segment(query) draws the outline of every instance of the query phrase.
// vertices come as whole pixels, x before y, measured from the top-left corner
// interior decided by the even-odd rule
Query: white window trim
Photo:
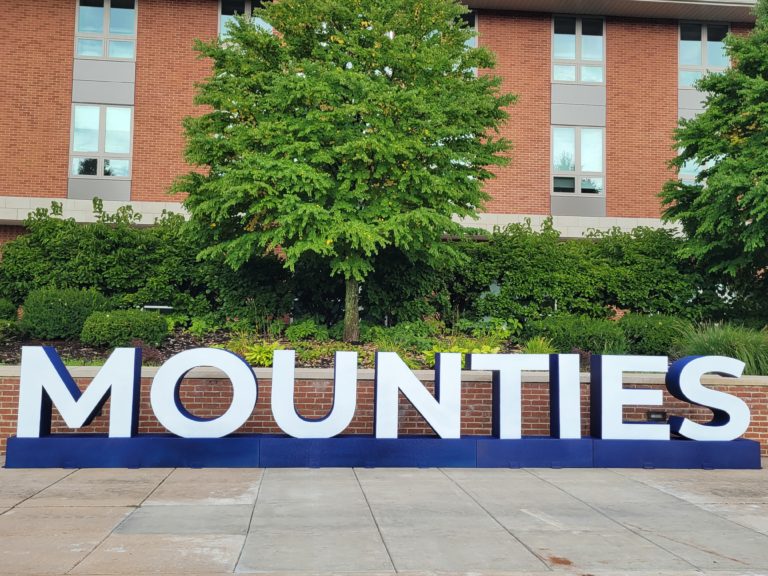
[[[135,114],[135,108],[131,106],[77,102],[72,104],[71,109],[69,159],[67,171],[69,178],[114,181],[120,180],[127,181],[132,180],[133,162],[133,149]],[[106,129],[106,108],[122,108],[131,110],[130,140],[128,153],[109,153],[105,152]],[[75,110],[77,106],[99,107],[99,121],[98,152],[86,152],[74,151],[75,121]],[[97,175],[78,175],[72,173],[72,161],[77,158],[97,158]],[[129,160],[129,176],[104,176],[104,161],[108,159]]]
[[[575,85],[602,86],[606,86],[607,62],[607,42],[606,38],[607,34],[607,27],[605,17],[594,15],[553,14],[551,19],[550,44],[550,51],[551,59],[550,70],[551,82],[556,84]],[[576,58],[572,60],[556,59],[554,53],[555,23],[556,18],[576,18],[576,31],[575,35],[576,45]],[[602,27],[603,59],[600,61],[582,60],[581,57],[582,18],[602,20]],[[603,69],[603,82],[590,82],[581,80],[581,66],[595,66],[600,65]],[[576,70],[576,80],[572,81],[560,80],[554,80],[554,65],[564,65],[575,66]]]
[[[75,22],[74,57],[77,59],[100,60],[105,60],[121,62],[133,62],[136,60],[137,40],[139,0],[135,0],[134,9],[134,35],[124,35],[110,34],[109,29],[109,13],[111,4],[111,0],[104,0],[103,33],[83,32],[79,31],[80,0],[75,0]],[[132,58],[118,58],[109,56],[109,40],[126,41],[133,41],[134,45],[134,54]],[[94,56],[80,55],[76,52],[79,38],[101,40],[103,44],[102,47],[103,51],[101,56]]]
[[[696,72],[700,72],[702,76],[710,72],[721,72],[729,68],[728,66],[724,67],[711,66],[707,64],[707,33],[709,25],[720,26],[726,26],[728,30],[727,33],[731,33],[731,27],[729,23],[725,22],[707,22],[682,20],[678,24],[677,51],[678,73],[678,88],[684,90],[695,90],[695,86],[685,85],[681,84],[681,72],[685,71]],[[681,31],[684,24],[693,24],[701,26],[701,60],[702,64],[698,65],[680,64]]]
[[[221,25],[222,21],[222,0],[218,0],[217,17],[217,22],[218,36],[221,37],[224,32]],[[245,10],[245,14],[251,16],[254,8],[254,4],[258,4],[261,2],[258,0],[244,0]],[[270,25],[270,29],[272,28]]]
[[[596,198],[602,198],[606,196],[607,185],[606,172],[606,131],[604,126],[587,126],[565,125],[550,125],[550,156],[549,160],[550,172],[549,188],[551,196],[573,198],[577,197]],[[602,172],[586,172],[581,170],[581,129],[598,129],[602,131]],[[574,172],[569,172],[555,170],[553,154],[554,148],[554,133],[556,128],[569,128],[575,130],[575,137]],[[598,193],[585,193],[581,191],[581,178],[601,178],[603,182],[603,190]],[[554,177],[574,177],[574,192],[554,192]]]

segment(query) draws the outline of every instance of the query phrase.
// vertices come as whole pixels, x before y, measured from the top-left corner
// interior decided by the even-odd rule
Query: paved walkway
[[[310,574],[362,573],[368,575],[456,573],[562,575],[643,574],[768,574],[768,470],[753,471],[363,469],[284,469],[0,470],[0,574],[208,574],[251,573]]]

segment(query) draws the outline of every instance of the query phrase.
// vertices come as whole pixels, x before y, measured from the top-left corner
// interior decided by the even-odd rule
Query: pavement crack
[[[35,497],[46,490],[52,487],[61,482],[72,475],[78,471],[78,469],[73,469],[67,474],[61,477],[44,487],[37,491],[33,494],[29,496],[18,502],[3,512],[0,516],[5,514],[15,509],[20,506],[25,502]]]

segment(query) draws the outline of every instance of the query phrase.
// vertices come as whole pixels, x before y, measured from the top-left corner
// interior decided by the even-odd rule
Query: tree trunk
[[[345,342],[358,342],[360,337],[359,306],[359,282],[353,278],[347,278],[345,281],[345,295],[344,318],[344,333],[343,338]]]

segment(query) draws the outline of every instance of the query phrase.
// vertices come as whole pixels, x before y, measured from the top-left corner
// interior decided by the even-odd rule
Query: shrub
[[[550,339],[542,336],[534,336],[534,337],[526,341],[521,348],[521,352],[527,354],[552,354],[557,352]]]
[[[318,323],[312,319],[306,319],[293,323],[285,329],[285,336],[289,341],[294,342],[308,340],[325,341],[329,339],[329,331],[327,327]]]
[[[607,353],[625,353],[628,348],[628,343],[623,332],[616,322],[608,320],[591,318],[584,316],[559,315],[530,323],[526,328],[527,337],[540,336],[550,339],[556,350],[563,353],[567,353],[577,350],[598,354]]]
[[[160,344],[167,338],[169,331],[166,319],[158,313],[135,310],[118,310],[107,312],[95,312],[88,317],[84,324],[81,334],[81,341],[86,344],[102,347],[113,347],[130,345],[132,341],[138,340],[155,347]]]
[[[0,298],[0,320],[16,320],[18,307],[9,300],[4,298]]]
[[[698,355],[709,355],[733,357],[742,361],[746,364],[744,373],[752,375],[768,375],[768,334],[765,330],[761,331],[729,324],[721,325],[705,325],[696,330],[690,329],[681,337],[678,343],[678,350],[681,356]]]
[[[246,348],[244,355],[246,361],[253,366],[262,367],[271,367],[273,364],[273,354],[275,350],[282,350],[285,348],[279,342],[257,341]]]
[[[104,296],[93,290],[43,288],[30,292],[24,302],[21,328],[33,338],[42,339],[75,339],[79,337],[86,319],[94,312],[104,310],[107,306],[107,301]]]
[[[15,340],[19,338],[19,327],[18,322],[10,320],[6,320],[0,319],[0,342],[6,342]]]
[[[675,355],[674,349],[676,341],[685,333],[693,328],[689,321],[680,318],[662,315],[654,315],[650,316],[630,313],[622,317],[618,323],[625,335],[629,346],[629,352],[634,354],[649,355]]]

